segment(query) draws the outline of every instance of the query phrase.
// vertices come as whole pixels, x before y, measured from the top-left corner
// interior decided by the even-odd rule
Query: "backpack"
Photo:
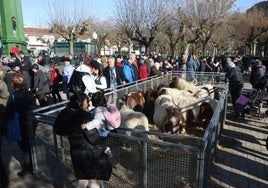
[[[89,74],[85,72],[81,72],[74,70],[70,80],[68,84],[69,91],[72,93],[82,93],[84,92],[86,87],[85,86],[82,80],[82,78],[83,76]]]

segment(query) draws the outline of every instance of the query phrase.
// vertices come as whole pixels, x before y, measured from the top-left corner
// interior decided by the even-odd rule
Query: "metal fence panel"
[[[206,187],[210,171],[218,137],[225,118],[226,108],[226,98],[228,91],[228,83],[226,86],[224,74],[214,73],[201,75],[202,79],[197,74],[198,82],[203,81],[203,84],[210,83],[221,88],[221,98],[217,110],[213,116],[209,126],[204,134],[203,138],[165,134],[151,131],[131,130],[128,131],[138,132],[141,137],[124,135],[117,133],[111,133],[107,142],[114,155],[111,159],[113,166],[113,173],[110,181],[105,183],[105,187],[186,187]],[[32,155],[34,160],[34,171],[36,175],[56,184],[63,185],[75,185],[76,179],[74,176],[69,153],[69,147],[67,138],[56,136],[53,130],[53,124],[57,114],[64,107],[66,102],[35,110],[29,117],[28,126],[31,130],[34,126],[33,120],[37,120],[36,134],[30,138]],[[115,103],[119,108],[119,103],[122,97],[130,92],[140,89],[144,91],[149,88],[155,88],[161,84],[168,85],[173,77],[184,73],[178,72],[173,72],[169,74],[151,79],[145,82],[140,82],[105,93],[112,98],[111,102]]]

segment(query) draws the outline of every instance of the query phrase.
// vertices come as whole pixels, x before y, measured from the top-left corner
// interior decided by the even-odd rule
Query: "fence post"
[[[147,168],[148,164],[147,166],[147,155],[148,157],[147,152],[148,152],[147,147],[147,143],[145,142],[143,142],[143,188],[147,188],[148,182],[147,173],[148,173]]]
[[[57,186],[58,187],[63,187],[64,185],[64,181],[62,177],[63,177],[61,172],[61,168],[60,163],[58,151],[57,136],[54,131],[54,126],[52,126],[53,132],[54,148],[54,150],[56,158],[57,177],[54,177],[53,184]],[[61,144],[62,147],[62,137],[60,138]],[[63,149],[65,148],[60,148]]]
[[[35,137],[35,133],[36,127],[32,127],[35,126],[32,122],[32,117],[34,117],[33,113],[34,112],[30,111],[26,113],[27,126],[28,132],[28,136],[30,148],[30,153],[32,161],[33,170],[33,174],[37,177],[39,177],[39,170],[37,162],[36,149]]]

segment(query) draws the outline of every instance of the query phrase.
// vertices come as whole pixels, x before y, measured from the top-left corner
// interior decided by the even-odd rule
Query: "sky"
[[[47,26],[44,25],[47,12],[48,2],[57,2],[58,6],[62,5],[63,4],[68,5],[72,4],[73,1],[69,0],[21,0],[22,6],[24,24],[25,26],[34,27],[39,27],[43,28]],[[95,16],[102,19],[106,19],[112,17],[113,11],[114,2],[118,0],[83,0],[81,1],[75,0],[76,3],[80,2],[83,3],[83,8],[91,14],[89,15]],[[263,1],[265,0],[236,0],[234,7],[234,10],[238,10],[241,12],[243,12],[254,5],[259,2]]]

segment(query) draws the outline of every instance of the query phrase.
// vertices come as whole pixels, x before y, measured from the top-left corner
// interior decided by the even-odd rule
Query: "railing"
[[[109,182],[105,182],[106,187],[168,187],[181,187],[185,186],[192,187],[206,187],[210,173],[213,157],[220,132],[225,120],[227,95],[228,93],[228,83],[225,83],[225,75],[218,73],[197,74],[198,82],[209,83],[218,87],[221,93],[219,101],[209,125],[201,137],[197,137],[178,135],[174,135],[152,131],[146,131],[123,128],[119,128],[117,133],[111,132],[107,140],[107,144],[111,148],[114,157],[111,160],[113,167],[113,173]],[[35,175],[45,179],[59,186],[71,184],[75,184],[76,178],[74,177],[69,152],[68,138],[56,136],[53,130],[53,125],[56,117],[60,110],[64,108],[67,101],[61,103],[38,109],[30,113],[28,117],[28,125],[30,133],[37,121],[36,134],[30,138],[31,148]],[[107,98],[111,98],[110,102],[114,103],[118,106],[122,97],[130,92],[140,89],[144,91],[149,88],[155,88],[161,84],[168,85],[173,77],[178,75],[183,76],[188,80],[188,74],[180,72],[173,72],[159,77],[155,77],[143,82],[141,81],[135,83],[112,91],[106,91]],[[123,134],[122,131],[130,131],[130,135]]]

